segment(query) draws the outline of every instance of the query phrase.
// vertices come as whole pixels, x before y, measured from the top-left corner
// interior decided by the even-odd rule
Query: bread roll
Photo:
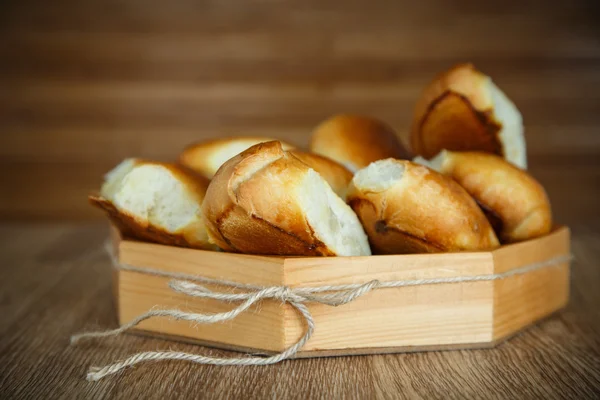
[[[269,142],[256,145],[227,161],[217,173],[209,186],[202,209],[210,240],[224,250],[249,254],[323,256],[348,256],[369,255],[370,251],[367,238],[357,217],[347,204],[335,194],[323,178],[293,155],[284,151],[279,142]]]
[[[252,146],[259,143],[272,141],[277,139],[263,137],[233,137],[206,141],[192,144],[184,149],[179,158],[180,163],[212,180],[212,178],[221,165],[231,158]],[[293,148],[294,146],[285,142],[281,142],[285,150]]]
[[[502,242],[507,243],[520,241],[544,235],[550,232],[552,225],[552,219],[550,203],[544,189],[531,175],[507,162],[499,156],[478,152],[454,152],[444,151],[427,163],[424,159],[414,160],[426,165],[454,179],[477,201],[488,217]]]
[[[321,156],[317,154],[292,150],[288,153],[297,158],[312,168],[326,180],[336,194],[345,200],[348,187],[353,176],[353,175],[347,168],[336,162],[326,157]]]
[[[445,149],[455,151],[479,151],[497,154],[523,169],[527,168],[526,147],[522,117],[519,111],[511,101],[493,82],[490,77],[483,74],[470,64],[461,64],[438,76],[427,87],[416,105],[410,136],[410,141],[413,154],[429,159]]]
[[[393,130],[384,123],[372,118],[352,115],[338,115],[326,120],[316,127],[312,135],[310,146],[312,152],[323,155],[334,160],[348,168],[352,172],[365,167],[374,161],[391,157],[399,159],[409,158],[409,154],[404,148]]]
[[[207,249],[216,249],[208,241],[208,237],[201,213],[201,206],[208,184],[208,180],[181,166],[171,164],[145,161],[137,159],[127,159],[107,174],[99,196],[90,196],[90,202],[105,211],[111,219],[121,230],[124,235],[168,245]]]
[[[373,163],[356,173],[349,188],[348,201],[359,217],[368,235],[372,250],[376,254],[426,253],[489,250],[499,246],[498,240],[491,226],[481,210],[465,190],[452,180],[426,167],[407,161],[388,159]]]

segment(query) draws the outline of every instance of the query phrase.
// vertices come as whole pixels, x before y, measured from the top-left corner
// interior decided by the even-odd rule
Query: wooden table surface
[[[572,295],[567,308],[494,349],[291,360],[270,366],[250,367],[222,367],[193,365],[182,362],[167,362],[141,365],[95,383],[85,381],[85,372],[90,365],[102,365],[141,350],[169,349],[210,354],[235,354],[192,345],[128,335],[71,347],[68,336],[86,329],[116,327],[116,319],[111,291],[111,266],[102,245],[109,231],[104,223],[4,223],[0,228],[0,398],[52,399],[57,398],[281,398],[553,398],[597,398],[600,388],[600,219],[571,227],[573,232],[572,247],[576,259],[572,265]]]
[[[600,391],[600,130],[600,1],[506,0],[502,2],[429,0],[410,1],[360,0],[198,1],[110,0],[0,1],[0,219],[9,221],[0,226],[0,398],[234,398],[238,397],[299,398],[598,398]],[[102,365],[140,350],[173,349],[214,354],[220,351],[129,335],[70,348],[69,335],[87,329],[116,327],[116,318],[111,298],[110,264],[101,246],[108,232],[100,214],[86,203],[87,193],[97,188],[103,174],[127,156],[172,160],[188,142],[223,135],[267,135],[306,146],[311,129],[323,119],[339,111],[366,114],[383,119],[401,133],[409,128],[414,105],[425,84],[438,72],[464,60],[473,62],[496,81],[524,114],[531,173],[547,188],[557,222],[572,227],[574,254],[571,301],[568,308],[495,349],[297,360],[266,367],[212,367],[173,362],[142,366],[94,384],[85,381],[85,372],[90,365]]]

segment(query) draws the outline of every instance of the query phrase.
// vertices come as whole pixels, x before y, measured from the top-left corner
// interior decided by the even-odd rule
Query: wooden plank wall
[[[414,103],[424,85],[435,73],[461,61],[471,61],[494,78],[522,110],[525,119],[532,171],[548,189],[559,221],[569,223],[600,216],[600,29],[596,28],[599,15],[597,1],[505,1],[501,2],[429,0],[409,1],[290,0],[268,1],[223,0],[166,2],[157,0],[6,1],[0,3],[0,218],[97,218],[101,215],[86,204],[86,194],[98,185],[102,174],[127,155],[170,160],[189,141],[227,134],[267,134],[305,146],[311,127],[335,112],[359,112],[382,118],[402,132],[408,128]]]

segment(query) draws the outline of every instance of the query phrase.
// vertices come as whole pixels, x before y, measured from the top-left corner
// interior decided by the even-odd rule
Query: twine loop
[[[169,283],[169,287],[176,292],[184,294],[193,297],[206,298],[230,302],[252,299],[258,300],[271,299],[279,300],[283,303],[301,303],[314,302],[332,306],[339,306],[352,301],[376,288],[380,287],[381,283],[377,280],[373,280],[364,284],[354,285],[348,285],[330,286],[310,288],[291,288],[287,286],[276,286],[266,287],[254,292],[232,293],[214,292],[204,286],[188,281],[173,280]],[[325,294],[323,288],[327,291]]]

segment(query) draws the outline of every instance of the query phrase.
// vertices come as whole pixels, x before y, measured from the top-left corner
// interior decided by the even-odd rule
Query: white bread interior
[[[367,167],[360,170],[354,175],[353,182],[354,185],[364,191],[368,192],[379,193],[387,190],[397,182],[401,180],[405,169],[403,165],[396,163],[389,159],[371,163]]]
[[[434,170],[441,173],[443,169],[443,163],[446,158],[446,150],[442,150],[442,151],[432,158],[433,159],[428,160],[420,156],[416,156],[412,161],[413,162],[425,166]]]
[[[164,235],[182,235],[192,246],[203,247],[208,244],[208,238],[201,214],[201,201],[202,194],[197,192],[198,187],[191,187],[188,182],[173,170],[162,164],[158,163],[145,162],[134,159],[126,159],[106,175],[100,194],[102,198],[108,201],[123,215],[127,216],[135,221],[139,227],[148,227]]]
[[[123,161],[107,173],[105,174],[104,178],[104,182],[101,188],[101,195],[108,200],[113,201],[115,194],[117,193],[121,183],[125,177],[134,167],[137,161],[135,158],[130,158]]]
[[[371,255],[367,237],[361,224],[353,210],[338,196],[334,192],[324,179],[313,169],[309,169],[302,182],[297,188],[298,202],[305,214],[308,223],[314,231],[317,238],[321,241],[336,254],[342,256],[352,256]]]
[[[509,99],[501,89],[496,86],[490,78],[487,86],[489,91],[494,108],[495,118],[500,122],[502,126],[498,134],[503,147],[503,152],[504,158],[520,168],[526,170],[527,166],[526,141],[524,135],[524,129],[522,116],[515,104]]]

